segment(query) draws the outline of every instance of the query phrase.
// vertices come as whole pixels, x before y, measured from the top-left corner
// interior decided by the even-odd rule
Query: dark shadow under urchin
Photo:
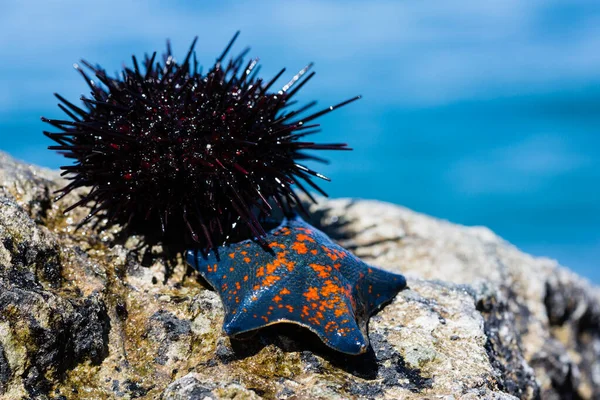
[[[56,150],[75,163],[61,167],[64,176],[72,182],[58,191],[59,199],[80,187],[90,188],[88,193],[67,208],[66,212],[78,206],[90,206],[90,213],[82,222],[105,220],[97,229],[118,225],[124,227],[118,237],[124,239],[131,235],[141,235],[145,245],[162,244],[172,255],[189,248],[210,249],[227,242],[234,242],[251,237],[260,238],[265,232],[264,222],[276,209],[288,214],[302,205],[292,185],[310,197],[309,189],[325,194],[313,179],[329,179],[301,163],[307,160],[323,160],[305,151],[316,150],[351,150],[344,144],[306,142],[306,137],[319,131],[315,119],[359,98],[359,96],[314,113],[306,113],[316,102],[294,108],[294,96],[314,75],[309,64],[278,90],[273,90],[275,83],[284,74],[285,68],[268,82],[258,78],[259,67],[256,59],[245,62],[246,49],[225,63],[224,59],[238,36],[238,31],[206,75],[198,65],[194,51],[195,39],[182,64],[174,59],[169,45],[160,62],[155,54],[146,55],[141,65],[133,55],[131,68],[124,68],[120,76],[111,77],[100,67],[81,61],[94,75],[95,80],[80,67],[75,66],[89,85],[91,96],[81,98],[83,106],[79,107],[57,94],[60,109],[70,118],[66,120],[41,118],[60,131],[43,133],[56,142],[50,149]]]

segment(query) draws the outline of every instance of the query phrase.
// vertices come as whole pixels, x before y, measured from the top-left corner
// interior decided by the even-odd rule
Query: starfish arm
[[[198,271],[207,282],[216,290],[222,283],[223,272],[229,268],[227,259],[219,259],[212,251],[207,254],[202,254],[201,252],[194,250],[188,250],[186,253],[186,260],[188,264]]]
[[[397,293],[406,287],[406,280],[403,275],[397,274],[378,268],[367,265],[367,271],[364,277],[360,282],[358,287],[361,292],[361,296],[365,299],[366,311],[369,316],[393,299]]]

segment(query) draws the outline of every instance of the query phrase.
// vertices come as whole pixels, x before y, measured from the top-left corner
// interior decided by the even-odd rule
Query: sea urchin
[[[302,161],[319,158],[303,152],[307,150],[350,150],[345,144],[320,144],[303,140],[307,136],[318,131],[311,121],[360,97],[353,98],[310,115],[304,114],[315,102],[289,111],[294,96],[313,75],[308,64],[277,92],[271,90],[276,80],[283,75],[285,68],[268,82],[258,78],[257,58],[244,63],[245,50],[227,63],[222,62],[238,35],[238,31],[206,75],[198,67],[193,42],[183,62],[178,64],[172,56],[169,44],[161,62],[156,62],[156,53],[145,57],[142,69],[133,55],[133,69],[125,68],[119,77],[109,77],[103,69],[81,61],[96,76],[96,82],[75,64],[91,89],[91,97],[82,97],[83,109],[57,94],[58,106],[69,116],[68,120],[42,119],[60,131],[43,133],[58,144],[48,147],[73,160],[75,164],[61,167],[70,183],[58,191],[61,198],[79,187],[90,188],[86,195],[65,210],[88,204],[91,210],[82,224],[95,217],[109,221],[105,226],[122,225],[129,234],[142,234],[149,245],[160,242],[179,250],[196,243],[194,247],[208,249],[219,245],[230,235],[237,222],[244,221],[252,236],[261,237],[265,232],[259,219],[271,213],[273,205],[286,211],[300,204],[292,184],[309,196],[308,187],[325,194],[313,181],[314,177],[328,180],[324,176],[303,165]]]

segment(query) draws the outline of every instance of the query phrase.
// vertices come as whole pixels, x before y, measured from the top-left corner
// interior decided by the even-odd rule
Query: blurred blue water
[[[53,94],[56,90],[71,100],[86,92],[86,86],[70,65],[83,57],[114,72],[132,55],[164,49],[164,38],[171,37],[175,54],[182,57],[194,35],[200,35],[197,51],[202,64],[210,64],[236,30],[243,30],[236,49],[252,44],[251,55],[260,57],[264,76],[272,76],[285,65],[290,73],[315,60],[317,75],[304,90],[301,100],[319,99],[322,107],[361,93],[365,98],[322,119],[321,141],[346,141],[355,149],[353,154],[331,154],[332,164],[320,168],[334,180],[323,187],[334,197],[347,196],[386,200],[459,223],[487,226],[529,253],[552,257],[592,280],[600,283],[600,184],[600,2],[595,0],[553,1],[456,2],[350,1],[255,1],[244,4],[228,1],[212,4],[183,2],[107,0],[94,7],[91,2],[12,2],[4,2],[0,23],[0,148],[23,160],[55,168],[64,161],[44,148],[50,143],[40,134],[45,127],[39,116],[60,117]]]

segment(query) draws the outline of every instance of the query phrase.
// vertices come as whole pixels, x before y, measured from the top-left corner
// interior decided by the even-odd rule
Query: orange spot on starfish
[[[315,287],[309,287],[308,290],[302,295],[308,300],[317,300],[319,297],[318,293],[318,289]]]
[[[291,247],[296,253],[301,254],[306,254],[308,251],[308,249],[304,243],[300,242],[295,242]]]

